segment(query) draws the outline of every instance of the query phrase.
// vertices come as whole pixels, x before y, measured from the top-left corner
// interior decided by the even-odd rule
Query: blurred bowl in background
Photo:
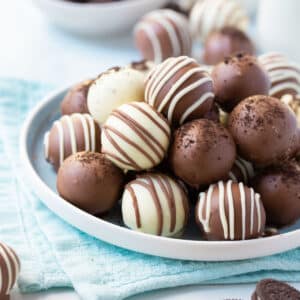
[[[119,2],[99,3],[78,3],[61,0],[32,0],[33,2],[52,23],[66,30],[76,34],[85,35],[104,35],[121,33],[131,28],[143,14],[163,6],[170,1],[166,0],[128,0]]]

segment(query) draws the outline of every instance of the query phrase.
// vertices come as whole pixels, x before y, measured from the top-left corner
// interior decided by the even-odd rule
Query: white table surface
[[[0,41],[1,45],[0,56],[0,76],[22,78],[43,81],[59,86],[97,75],[105,68],[130,62],[139,58],[138,53],[134,50],[130,36],[107,39],[106,40],[81,38],[69,35],[51,26],[47,22],[28,0],[9,0],[2,3],[0,11]],[[153,292],[146,295],[133,297],[132,300],[146,300],[155,299],[159,300],[208,299],[212,300],[227,299],[249,299],[254,289],[254,283],[245,285],[225,286],[194,286]],[[67,290],[57,290],[31,295],[21,295],[16,289],[12,296],[11,300],[55,300],[59,299],[70,300],[75,300],[79,299],[75,292]],[[300,283],[294,286],[300,289]]]

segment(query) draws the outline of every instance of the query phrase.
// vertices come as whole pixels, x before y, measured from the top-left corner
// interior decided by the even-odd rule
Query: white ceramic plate
[[[44,134],[51,126],[53,121],[59,117],[59,104],[68,89],[63,89],[52,94],[45,98],[30,114],[25,122],[21,136],[21,158],[24,163],[26,174],[35,192],[49,209],[67,222],[81,230],[99,239],[118,246],[143,253],[176,259],[218,261],[225,260],[238,260],[259,257],[274,254],[295,248],[300,246],[300,222],[289,228],[280,234],[275,236],[252,240],[242,241],[207,241],[199,240],[199,234],[196,226],[188,226],[187,231],[181,239],[166,238],[135,232],[123,227],[120,217],[115,212],[104,220],[88,214],[63,200],[57,193],[55,187],[56,175],[52,168],[44,159],[43,144],[43,138]]]
[[[33,2],[51,22],[66,30],[77,34],[86,35],[107,35],[113,33],[121,33],[131,28],[141,16],[150,11],[159,8],[166,4],[168,0],[131,0],[109,3],[89,3],[85,4],[79,3],[69,2],[62,0],[32,0]]]

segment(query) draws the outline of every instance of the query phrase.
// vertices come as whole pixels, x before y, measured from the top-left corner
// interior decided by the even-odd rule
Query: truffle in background
[[[65,160],[59,169],[57,179],[57,189],[61,197],[79,208],[95,215],[106,213],[115,205],[119,198],[123,187],[124,177],[124,173],[100,153],[88,152],[80,152],[71,156]]]
[[[87,96],[89,88],[93,81],[94,80],[84,80],[86,81],[81,82],[70,89],[64,98],[61,104],[61,111],[62,115],[70,115],[74,113],[89,113],[87,105]]]
[[[274,225],[280,227],[291,225],[300,218],[300,165],[296,162],[289,162],[291,163],[286,163],[281,166],[265,169],[262,174],[257,176],[254,181],[254,187],[257,192],[261,194],[263,203],[266,210],[268,224]]]
[[[281,103],[279,99],[268,96],[257,95],[248,98],[243,101],[237,106],[229,116],[228,127],[237,145],[238,153],[247,160],[252,162],[257,165],[262,166],[267,166],[280,163],[294,156],[299,144],[297,121],[294,114],[285,104]]]
[[[175,57],[183,55],[191,55],[192,41],[189,30],[188,21],[186,17],[181,14],[169,9],[160,9],[147,14],[136,24],[134,31],[135,43],[144,58],[156,62],[154,63],[159,63],[170,57]]]
[[[176,176],[192,187],[197,188],[205,186],[222,179],[226,178],[233,166],[236,156],[236,147],[232,137],[226,128],[215,122],[204,119],[199,119],[185,124],[175,131],[173,143],[170,148],[169,159],[171,168]]]
[[[253,56],[242,53],[238,53],[234,55],[226,58],[225,57],[224,61],[215,66],[212,71],[212,75],[216,96],[215,100],[220,105],[222,109],[228,112],[232,111],[235,106],[241,101],[250,96],[257,95],[268,95],[270,86],[270,81],[268,75],[262,66],[258,63],[257,59]]]
[[[134,230],[150,234],[162,236],[176,236],[181,235],[188,219],[189,209],[188,199],[186,193],[179,183],[170,177],[159,173],[151,173],[147,174],[141,175],[134,180],[127,184],[124,191],[122,199],[122,214],[125,225]]]
[[[224,182],[220,181],[216,184],[210,185],[208,190],[204,193],[200,193],[198,203],[195,212],[196,220],[206,239],[211,240],[243,240],[261,237],[265,228],[265,222],[266,220],[265,211],[259,194],[255,193],[253,189],[246,186],[242,183],[234,183],[231,181]]]
[[[236,53],[243,53],[253,55],[255,54],[255,48],[253,43],[246,33],[236,28],[232,27],[225,27],[220,30],[213,32],[208,36],[205,42],[204,47],[203,60],[205,64],[214,65],[224,60],[224,58],[232,55]]]

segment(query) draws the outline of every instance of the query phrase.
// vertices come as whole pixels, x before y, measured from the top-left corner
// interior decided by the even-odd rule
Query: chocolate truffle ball
[[[188,199],[186,194],[180,184],[170,177],[159,173],[141,175],[141,176],[127,184],[124,191],[122,199],[122,214],[125,225],[134,230],[150,234],[162,236],[178,236],[183,230],[187,222],[188,216]]]
[[[141,72],[132,68],[131,66],[122,68],[115,67],[101,74],[93,83],[90,87],[88,94],[88,108],[93,118],[101,124],[104,123],[109,115],[114,109],[123,104],[135,101],[144,101],[144,83],[145,75]]]
[[[216,100],[225,111],[229,112],[242,100],[250,96],[261,94],[262,95],[268,95],[270,86],[270,81],[268,75],[261,65],[260,65],[255,57],[250,55],[246,55],[242,53],[237,54],[227,58],[222,62],[215,66],[212,72],[212,76],[216,95]]]
[[[228,128],[236,142],[239,154],[244,158],[260,166],[266,166],[277,163],[282,160],[289,158],[294,155],[298,144],[298,136],[297,121],[292,111],[277,99],[269,96],[257,95],[246,99],[237,106],[230,115],[228,123]]]
[[[167,122],[163,116],[157,112],[149,104],[142,102],[131,102],[133,103],[125,104],[114,110],[105,123],[102,130],[102,151],[106,156],[109,159],[123,170],[134,170],[139,171],[149,169],[159,164],[163,159],[168,149],[170,137],[170,128]]]
[[[10,247],[4,244],[5,243],[0,243],[0,266],[1,278],[0,299],[3,300],[9,300],[9,295],[15,284],[19,275],[20,271],[20,261],[14,250]]]
[[[265,169],[263,173],[257,176],[254,181],[254,189],[261,194],[263,203],[266,210],[268,223],[279,227],[293,224],[298,219],[300,218],[300,166],[294,162],[292,163],[287,163],[280,167],[274,167]]]
[[[216,184],[212,184],[206,192],[200,193],[198,203],[195,212],[196,220],[205,238],[209,240],[245,240],[260,237],[264,232],[266,216],[265,215],[265,211],[259,194],[255,193],[253,189],[248,187],[242,183],[234,183],[231,181],[224,182],[220,181]]]
[[[145,100],[158,111],[163,113],[171,123],[175,126],[191,120],[203,117],[206,113],[210,111],[212,107],[214,98],[213,83],[211,78],[208,74],[205,67],[201,67],[194,59],[184,56],[174,58],[170,58],[154,68],[149,74],[145,90]]]
[[[255,172],[252,163],[245,160],[238,156],[235,162],[234,163],[232,170],[230,171],[228,175],[228,179],[230,179],[235,182],[242,182],[245,184],[249,184],[251,179],[255,176]]]
[[[268,95],[278,98],[280,98],[287,94],[294,97],[300,94],[300,66],[297,64],[291,61],[283,55],[279,53],[274,53],[272,52],[259,56],[259,61],[263,66],[266,70],[270,78],[271,84],[271,88]]]
[[[204,119],[199,119],[186,124],[181,127],[175,132],[173,144],[171,145],[169,158],[171,167],[175,174],[186,183],[193,187],[198,188],[202,186],[208,185],[213,182],[217,181],[226,177],[232,168],[236,157],[236,148],[233,140],[228,130],[221,125],[212,121]]]
[[[50,131],[46,133],[44,138],[45,158],[57,169],[68,156],[77,152],[84,151],[100,152],[101,148],[101,130],[99,124],[93,120],[91,116],[87,114],[77,114],[66,115],[54,122]]]
[[[210,65],[214,65],[223,61],[225,57],[227,57],[236,53],[246,53],[251,55],[255,54],[255,49],[254,45],[248,36],[242,31],[236,28],[232,27],[225,27],[220,30],[213,32],[209,35],[206,41],[204,46],[204,50],[203,59],[205,63]]]
[[[194,38],[201,39],[199,40],[205,41],[209,34],[222,28],[230,26],[245,31],[248,27],[249,19],[244,9],[234,0],[201,0],[196,3],[193,7],[190,14],[190,29]]]
[[[89,88],[93,81],[94,80],[86,80],[76,85],[70,89],[64,98],[61,104],[61,111],[62,115],[70,115],[74,113],[88,113],[87,102],[87,95]]]
[[[144,16],[135,27],[134,33],[136,46],[140,51],[144,59],[152,60],[159,63],[169,57],[176,57],[182,55],[190,55],[192,44],[187,18],[181,14],[169,9],[163,9],[159,10],[153,11]]]
[[[107,159],[102,153],[88,152],[78,152],[65,160],[59,169],[57,179],[57,189],[61,197],[81,209],[92,214],[102,214],[109,211],[115,204],[119,198],[123,186],[124,176],[123,172]]]

